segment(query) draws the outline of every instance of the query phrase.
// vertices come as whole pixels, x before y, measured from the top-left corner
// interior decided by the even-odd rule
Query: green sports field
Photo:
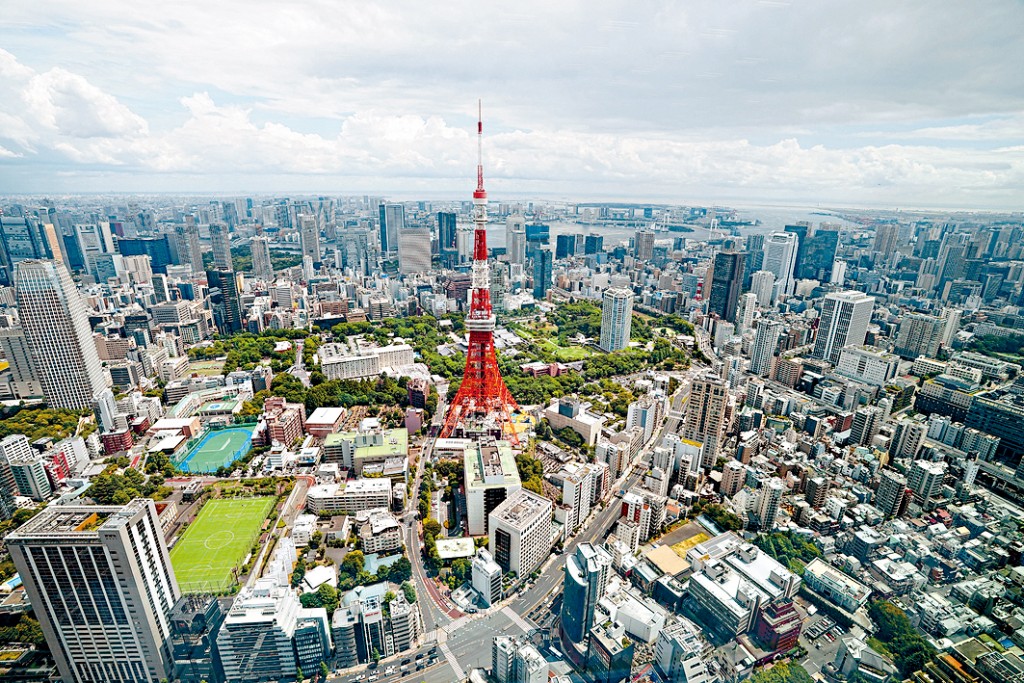
[[[270,497],[240,499],[217,499],[208,501],[170,552],[170,558],[182,593],[216,592],[227,589],[235,581],[231,571],[241,564],[259,535],[264,521],[273,508],[274,499]]]
[[[222,466],[226,466],[248,453],[251,447],[252,427],[242,426],[235,426],[213,431],[207,431],[197,445],[193,447],[182,462],[178,464],[179,469],[189,472],[214,472]]]

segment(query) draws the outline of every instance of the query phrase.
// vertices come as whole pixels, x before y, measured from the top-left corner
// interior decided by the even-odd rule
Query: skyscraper
[[[767,376],[771,368],[771,364],[777,348],[779,339],[784,327],[781,322],[762,318],[756,321],[756,332],[751,351],[750,373],[763,377]]]
[[[385,255],[398,253],[398,242],[400,230],[405,226],[404,206],[400,204],[381,204],[379,208],[379,231],[381,250]]]
[[[793,276],[798,245],[798,239],[795,234],[783,232],[771,233],[766,242],[763,269],[773,273],[777,283],[779,294],[786,296],[790,295],[794,292],[795,281]]]
[[[813,279],[822,282],[830,282],[838,244],[839,232],[832,228],[820,227],[805,238],[801,238],[795,272],[795,279]]]
[[[540,299],[545,298],[552,283],[552,252],[547,249],[539,249],[534,252],[533,259],[533,294],[535,298]]]
[[[822,305],[821,316],[814,347],[811,357],[826,360],[834,365],[838,362],[841,351],[844,347],[864,344],[874,305],[874,299],[860,292],[849,290],[827,294]]]
[[[232,334],[243,330],[243,320],[241,306],[241,300],[237,277],[233,270],[219,269],[207,271],[207,275],[210,292],[210,299],[213,309],[215,322],[221,334]]]
[[[437,216],[438,232],[438,248],[440,253],[444,254],[455,253],[457,248],[457,243],[456,239],[457,231],[457,214],[453,212],[438,212]]]
[[[55,261],[27,260],[18,264],[15,276],[16,298],[23,329],[32,357],[32,362],[43,393],[50,407],[78,410],[91,408],[96,394],[108,386],[93,339],[85,304],[65,267]]]
[[[198,274],[204,271],[198,225],[196,224],[195,217],[187,214],[184,225],[177,225],[175,229],[177,254],[179,263],[190,266],[193,274]]]
[[[51,506],[7,537],[6,543],[63,680],[76,683],[148,683],[173,677],[167,643],[170,612],[180,594],[152,500],[136,499],[124,506]]]
[[[603,235],[586,235],[584,242],[584,255],[598,254],[604,252],[603,239]]]
[[[233,263],[231,255],[229,227],[225,224],[216,222],[210,224],[209,228],[212,248],[214,268],[233,270]]]
[[[624,349],[628,346],[631,333],[631,328],[633,297],[632,291],[622,288],[608,288],[603,294],[600,346],[605,351],[612,351]]]
[[[266,237],[260,235],[252,238],[250,242],[250,247],[252,258],[252,268],[254,277],[259,280],[270,281],[274,279],[274,271],[269,246],[269,242]]]
[[[300,230],[300,238],[302,255],[311,259],[315,268],[319,268],[321,261],[320,231],[316,215],[309,214],[301,214],[298,218]],[[428,257],[429,255],[429,243],[428,245]]]
[[[720,378],[712,373],[708,373],[693,380],[690,396],[684,416],[682,434],[683,438],[703,443],[701,466],[707,468],[713,466],[717,458],[720,438],[724,428],[728,394],[727,388]]]
[[[723,251],[715,254],[711,270],[712,272],[710,291],[708,298],[709,304],[709,313],[717,315],[721,318],[730,322],[735,322],[738,301],[743,282],[745,254],[741,252],[729,251]]]
[[[762,270],[754,273],[751,279],[751,293],[755,294],[759,306],[767,308],[771,306],[774,298],[775,275],[771,272],[766,270]]]
[[[407,225],[400,230],[398,238],[399,271],[403,274],[424,273],[431,270],[431,233],[429,228],[425,226],[419,226]]]
[[[603,547],[581,542],[573,555],[568,556],[565,563],[564,589],[561,611],[561,635],[576,645],[583,644],[594,622],[595,610],[598,602],[604,595],[611,572],[612,558]]]
[[[636,250],[636,259],[646,262],[652,259],[655,236],[653,231],[643,229],[636,232],[635,238]]]
[[[758,306],[757,296],[752,292],[748,292],[741,295],[737,311],[737,322],[736,326],[738,331],[741,335],[753,327],[755,316]]]
[[[39,382],[35,367],[32,359],[31,350],[23,329],[19,327],[0,328],[0,350],[2,350],[4,359],[8,362],[11,373],[12,385],[16,398],[22,399],[43,397],[42,388]]]
[[[47,245],[40,225],[34,217],[19,215],[5,215],[0,211],[0,285],[13,285],[14,271],[17,264],[26,259],[45,259],[55,255],[48,253]]]
[[[932,358],[937,357],[943,339],[945,324],[940,318],[922,314],[909,313],[903,316],[898,329],[894,352],[902,358],[909,359],[915,359],[921,356]]]
[[[573,234],[559,234],[556,239],[556,259],[561,259],[570,257],[575,255],[578,247],[577,242],[577,235]]]
[[[525,264],[526,258],[526,248],[527,244],[526,233],[525,220],[522,215],[517,214],[508,217],[506,221],[506,252],[509,263],[516,264]]]
[[[933,497],[937,496],[941,489],[946,471],[946,463],[929,461],[919,459],[914,461],[907,475],[907,488],[912,491],[916,500],[924,502]]]

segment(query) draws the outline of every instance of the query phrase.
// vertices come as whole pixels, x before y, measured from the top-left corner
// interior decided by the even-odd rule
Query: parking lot
[[[830,618],[826,616],[816,616],[811,619],[801,635],[800,640],[801,645],[807,650],[808,656],[801,663],[812,676],[820,671],[828,663],[834,661],[842,638],[848,635],[845,629],[839,626]]]

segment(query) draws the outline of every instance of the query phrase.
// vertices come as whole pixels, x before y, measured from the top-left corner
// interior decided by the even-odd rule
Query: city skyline
[[[0,88],[11,94],[0,107],[0,174],[9,193],[116,192],[371,192],[460,197],[473,164],[472,120],[476,98],[482,96],[491,134],[485,148],[494,196],[535,196],[702,203],[712,202],[1008,210],[1020,207],[1015,191],[1024,179],[1022,77],[1013,67],[1024,49],[1013,33],[1024,9],[1012,2],[934,11],[932,6],[755,3],[729,9],[713,6],[662,7],[643,15],[624,7],[524,7],[513,13],[474,6],[425,11],[416,5],[389,8],[290,6],[287,10],[220,3],[213,9],[185,3],[127,12],[112,4],[11,3],[0,23]]]

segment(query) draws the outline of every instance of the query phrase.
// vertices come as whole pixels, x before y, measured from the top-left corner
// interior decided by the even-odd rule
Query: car
[[[418,653],[415,658],[417,659],[415,660],[420,660],[424,658],[424,654],[422,653]]]
[[[410,663],[411,659],[410,658],[406,658],[402,660],[401,664],[405,665]]]
[[[418,663],[416,669],[417,671],[422,670],[424,667],[425,666],[421,663]]]
[[[375,681],[380,677],[376,674],[371,676],[368,678],[369,683],[373,683]]]

